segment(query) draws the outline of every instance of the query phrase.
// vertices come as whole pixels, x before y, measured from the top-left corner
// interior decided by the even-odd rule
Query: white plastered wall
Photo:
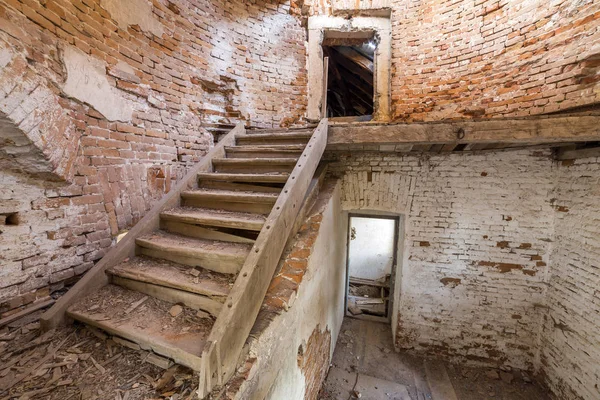
[[[340,32],[350,35],[362,32],[374,32],[379,41],[376,49],[374,61],[374,84],[375,90],[373,119],[379,121],[388,121],[390,117],[390,79],[391,57],[391,22],[389,18],[373,17],[356,17],[348,19],[342,17],[326,16],[314,16],[309,18],[308,25],[308,106],[307,115],[309,119],[319,119],[321,115],[321,105],[323,93],[323,58],[322,43],[327,32],[336,32],[338,38]]]

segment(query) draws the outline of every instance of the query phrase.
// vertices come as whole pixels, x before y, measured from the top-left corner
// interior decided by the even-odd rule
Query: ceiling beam
[[[523,118],[483,120],[472,120],[445,122],[376,124],[372,123],[329,125],[328,146],[342,146],[350,144],[394,144],[409,143],[414,144],[457,143],[538,143],[600,141],[600,116],[538,116]]]

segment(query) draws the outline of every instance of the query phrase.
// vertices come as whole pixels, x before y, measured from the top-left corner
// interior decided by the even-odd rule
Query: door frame
[[[348,317],[379,322],[391,323],[394,312],[394,303],[396,287],[396,276],[398,267],[398,263],[400,231],[402,225],[401,215],[397,214],[378,212],[363,211],[348,211],[346,222],[346,278],[345,287],[344,310],[344,315]],[[376,219],[385,219],[394,221],[393,256],[391,271],[389,293],[389,301],[386,316],[382,317],[367,315],[354,315],[348,311],[349,281],[350,277],[349,270],[350,259],[349,255],[351,228],[351,217],[356,217]]]

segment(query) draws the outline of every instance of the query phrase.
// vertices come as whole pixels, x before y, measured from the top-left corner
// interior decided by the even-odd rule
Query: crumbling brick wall
[[[400,260],[401,282],[398,309],[397,344],[400,348],[417,350],[462,361],[509,366],[534,370],[540,373],[554,393],[561,399],[598,399],[598,333],[600,326],[598,315],[598,260],[600,256],[600,157],[557,163],[551,159],[549,151],[522,151],[442,155],[358,154],[331,154],[330,171],[343,177],[342,199],[345,210],[366,209],[400,213],[404,218],[403,256]]]
[[[250,3],[215,0],[129,0],[0,0],[0,216],[18,213],[18,223],[0,224],[0,318],[50,294],[81,275],[105,254],[119,232],[135,224],[215,142],[207,128],[244,121],[258,126],[277,126],[297,123],[305,112],[305,33],[289,4],[269,0]]]
[[[546,306],[550,307],[544,318],[541,336],[541,363],[547,385],[562,399],[600,399],[600,366],[598,362],[600,355],[599,341],[600,323],[600,207],[600,157],[561,162],[558,172],[558,180],[553,202],[556,217],[555,238],[550,266],[551,270]]]
[[[342,206],[347,210],[369,209],[398,213],[404,216],[403,256],[398,267],[401,275],[400,300],[398,305],[397,346],[466,361],[508,365],[524,369],[533,369],[542,309],[536,306],[543,303],[553,229],[553,211],[549,196],[554,187],[553,166],[549,151],[537,152],[515,151],[472,154],[425,155],[368,154],[340,155],[338,163],[330,167],[333,172],[343,176]]]
[[[592,0],[565,0],[557,1],[535,0],[390,0],[386,1],[361,2],[361,15],[367,15],[382,4],[388,3],[391,12],[392,34],[391,92],[392,100],[392,119],[409,121],[516,116],[547,113],[597,103],[600,99],[598,88],[600,60],[600,3]],[[306,1],[303,6],[304,16],[336,14],[331,2],[344,3],[336,0],[320,1]],[[344,2],[355,5],[360,2]],[[347,10],[339,10],[344,16]]]

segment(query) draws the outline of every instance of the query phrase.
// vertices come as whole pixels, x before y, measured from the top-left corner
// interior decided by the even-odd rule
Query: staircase
[[[50,329],[67,320],[74,319],[113,335],[118,341],[132,347],[150,351],[193,369],[200,374],[199,396],[203,399],[214,387],[224,384],[235,371],[240,355],[286,243],[302,215],[301,210],[317,168],[326,144],[327,123],[324,119],[317,128],[293,130],[247,131],[240,124],[226,135],[161,202],[150,211],[115,247],[41,318],[44,329]]]

